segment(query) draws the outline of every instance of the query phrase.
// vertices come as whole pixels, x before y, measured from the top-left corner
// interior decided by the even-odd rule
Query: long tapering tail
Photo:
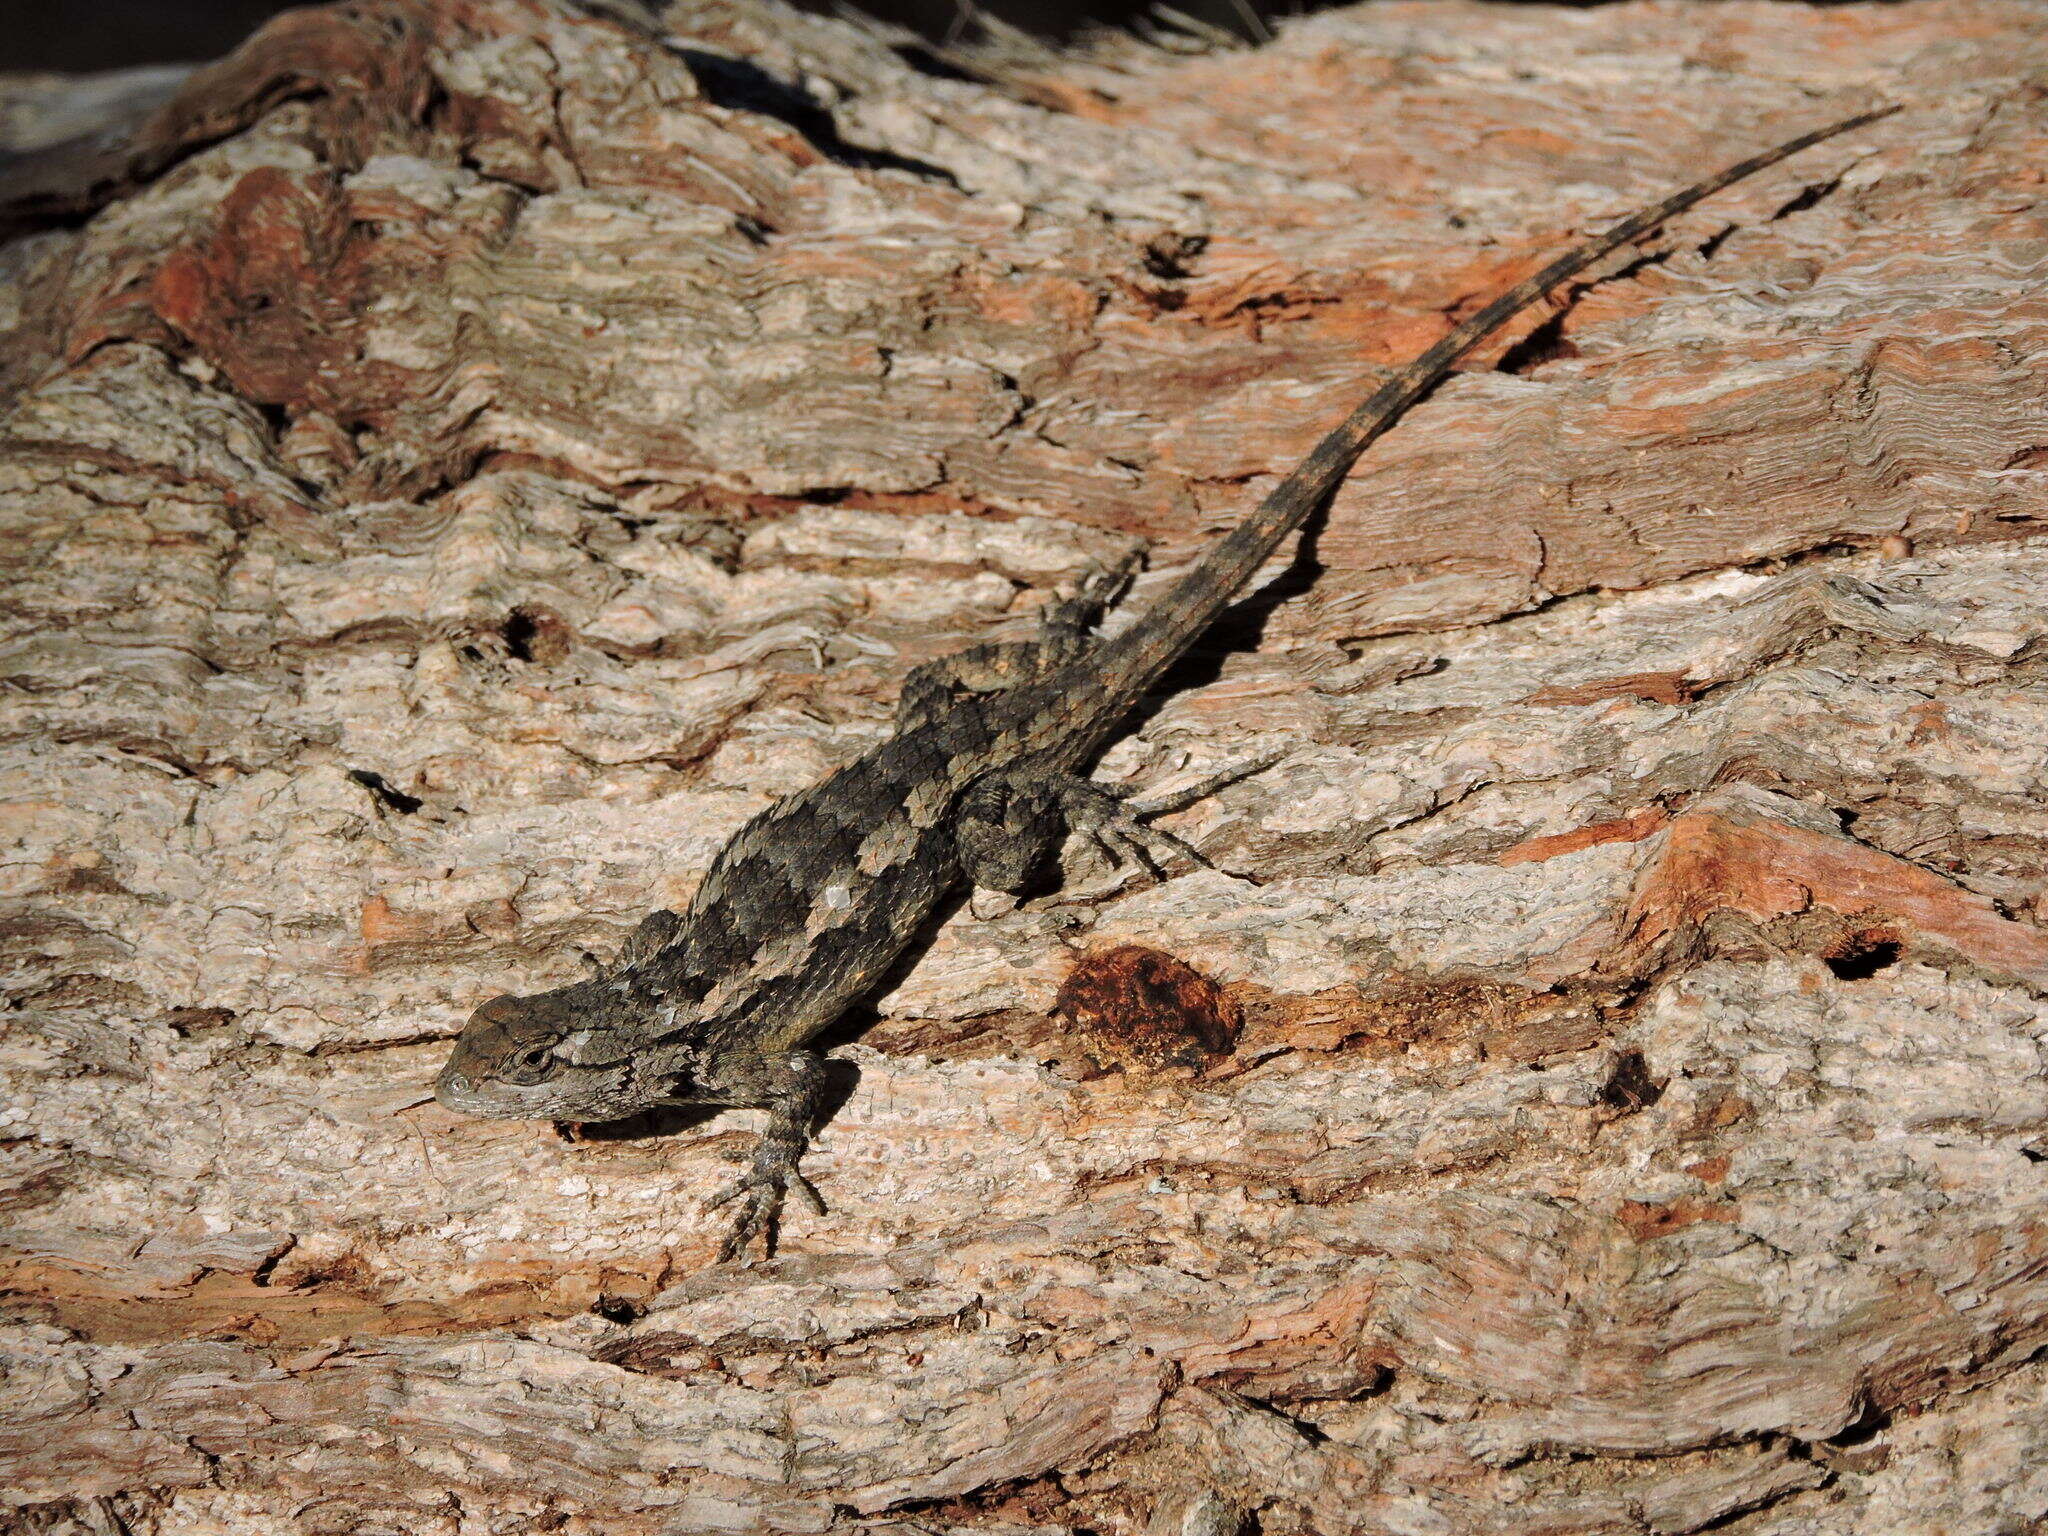
[[[1560,256],[1474,313],[1379,387],[1292,470],[1245,520],[1225,535],[1131,627],[1106,644],[1091,658],[1090,671],[1124,698],[1134,700],[1205,629],[1228,600],[1332,492],[1365,449],[1447,373],[1461,356],[1555,285],[1717,191],[1814,144],[1888,116],[1899,108],[1887,106],[1838,121],[1744,160],[1612,225],[1609,229]]]

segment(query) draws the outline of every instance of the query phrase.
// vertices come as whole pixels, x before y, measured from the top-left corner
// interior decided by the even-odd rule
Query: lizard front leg
[[[724,1264],[744,1251],[756,1235],[764,1236],[767,1252],[772,1253],[783,1200],[793,1187],[815,1214],[824,1214],[824,1203],[798,1166],[825,1102],[827,1075],[824,1060],[815,1052],[797,1049],[770,1056],[730,1057],[704,1079],[703,1086],[724,1103],[742,1107],[767,1107],[771,1119],[754,1151],[749,1168],[730,1186],[707,1203],[706,1210],[716,1210],[738,1199],[741,1203],[716,1260]]]

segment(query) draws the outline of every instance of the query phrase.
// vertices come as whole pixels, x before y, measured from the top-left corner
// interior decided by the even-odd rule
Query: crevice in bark
[[[1896,936],[1884,930],[1854,932],[1822,956],[1823,962],[1838,979],[1847,981],[1866,980],[1899,961],[1903,946]]]
[[[1843,177],[1838,175],[1826,180],[1809,185],[1783,203],[1769,215],[1770,221],[1775,222],[1816,206],[1840,187]]]
[[[942,166],[887,150],[850,143],[842,137],[832,114],[795,86],[781,80],[750,60],[690,46],[672,49],[686,65],[709,101],[718,107],[771,117],[797,131],[813,148],[836,164],[863,170],[898,170],[958,189],[958,178]]]
[[[350,769],[348,775],[371,793],[381,807],[397,813],[409,815],[419,810],[424,802],[419,798],[395,789],[379,774],[372,770]]]

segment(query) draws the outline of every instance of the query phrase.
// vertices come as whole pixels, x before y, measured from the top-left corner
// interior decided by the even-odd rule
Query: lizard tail
[[[1890,115],[1899,108],[1886,105],[1816,129],[1742,161],[1624,219],[1557,258],[1471,315],[1384,383],[1329,434],[1265,498],[1253,513],[1208,549],[1196,565],[1124,632],[1103,644],[1088,667],[1116,695],[1134,701],[1213,620],[1224,604],[1335,489],[1367,446],[1445,376],[1460,357],[1552,287],[1719,190],[1812,145]]]

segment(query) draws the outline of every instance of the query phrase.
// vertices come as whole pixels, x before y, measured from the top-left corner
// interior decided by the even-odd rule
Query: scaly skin
[[[1334,489],[1366,447],[1480,341],[1557,284],[1724,186],[1818,142],[1888,115],[1887,109],[1860,114],[1789,141],[1677,193],[1565,253],[1469,318],[1386,381],[1136,623],[1112,640],[1092,641],[1090,629],[1129,573],[1098,571],[1075,597],[1053,606],[1041,642],[977,648],[918,670],[906,681],[896,734],[815,786],[776,802],[741,829],[717,857],[684,914],[658,912],[642,923],[614,968],[595,978],[532,997],[500,996],[476,1010],[436,1085],[441,1103],[472,1115],[583,1121],[615,1120],[659,1105],[767,1106],[772,1117],[748,1172],[716,1203],[741,1202],[720,1260],[772,1231],[790,1186],[823,1210],[797,1166],[822,1103],[823,1061],[806,1046],[879,983],[946,896],[961,883],[1018,891],[1072,822],[1104,829],[1127,844],[1170,850],[1171,841],[1105,802],[1105,792],[1074,776],[1115,732],[1132,707]]]

